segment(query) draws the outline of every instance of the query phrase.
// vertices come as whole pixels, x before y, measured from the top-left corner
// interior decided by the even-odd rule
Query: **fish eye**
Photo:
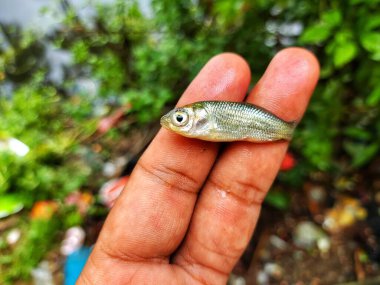
[[[173,113],[172,117],[172,121],[174,125],[180,127],[186,125],[188,121],[188,114],[186,112],[182,111],[177,111]]]

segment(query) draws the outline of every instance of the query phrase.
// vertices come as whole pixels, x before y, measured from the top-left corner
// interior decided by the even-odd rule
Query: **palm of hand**
[[[77,284],[225,284],[232,269],[247,245],[255,227],[263,200],[276,175],[288,145],[285,141],[261,144],[242,142],[229,143],[220,154],[219,144],[185,138],[162,129],[141,158],[133,172],[126,188],[109,215],[94,249]],[[319,69],[316,59],[307,51],[297,48],[288,48],[276,55],[262,78],[248,96],[247,101],[266,108],[286,120],[300,120],[318,79]],[[192,82],[179,101],[180,106],[196,101],[213,100],[243,101],[250,82],[250,72],[245,60],[233,54],[221,54],[211,59]]]

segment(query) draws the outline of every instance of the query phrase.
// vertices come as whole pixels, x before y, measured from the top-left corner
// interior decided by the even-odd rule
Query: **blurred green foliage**
[[[20,229],[22,229],[25,235],[18,246],[13,251],[8,254],[2,254],[0,261],[1,267],[5,268],[6,266],[9,268],[4,275],[1,276],[2,284],[12,284],[16,280],[25,280],[29,279],[31,270],[36,267],[36,264],[44,257],[46,253],[51,247],[57,237],[57,233],[62,225],[58,219],[47,220],[21,221],[19,225]]]
[[[300,183],[311,173],[317,171],[329,172],[331,176],[351,173],[370,164],[379,152],[380,130],[380,19],[374,11],[379,10],[380,0],[325,1],[291,0],[248,1],[210,0],[186,1],[152,0],[152,16],[143,15],[135,1],[116,1],[112,4],[95,4],[95,17],[89,23],[80,18],[76,10],[69,6],[67,1],[61,1],[64,13],[61,25],[46,36],[3,25],[0,51],[0,139],[15,137],[29,146],[31,150],[24,158],[5,151],[0,151],[0,194],[19,194],[29,210],[35,201],[46,199],[63,201],[67,194],[85,187],[92,189],[89,180],[99,174],[99,166],[92,163],[87,157],[94,154],[89,149],[88,138],[96,131],[96,121],[108,111],[126,104],[131,106],[126,113],[130,127],[115,129],[118,135],[129,136],[127,130],[157,120],[165,107],[173,104],[207,60],[218,52],[229,51],[241,54],[250,64],[254,82],[258,79],[275,53],[285,47],[295,45],[311,49],[319,59],[321,66],[321,78],[304,119],[297,130],[292,148],[298,157],[299,165],[288,175],[282,175],[280,180],[294,184]],[[37,255],[30,243],[54,237],[58,227],[53,223],[44,230],[37,230],[41,225],[23,222],[26,235],[16,250],[17,261],[21,264],[28,260],[28,265],[21,272],[11,268],[4,280],[28,276],[28,272],[51,246],[47,242]],[[72,67],[66,69],[62,84],[49,80],[49,66],[44,57],[44,47],[41,43],[53,44],[56,48],[70,51],[73,59]],[[77,86],[79,78],[89,78],[98,88],[94,94]],[[5,88],[12,83],[11,95]],[[61,226],[66,227],[73,223],[63,222]],[[104,149],[105,154],[113,149]]]
[[[91,170],[80,161],[75,159],[75,147],[79,144],[78,140],[85,130],[78,124],[74,127],[66,127],[73,123],[74,118],[64,111],[71,102],[64,102],[53,87],[44,86],[40,80],[33,78],[28,84],[20,86],[12,95],[12,100],[0,100],[1,115],[0,120],[0,134],[2,139],[15,137],[28,145],[31,150],[26,157],[19,157],[6,151],[0,152],[0,193],[3,194],[8,192],[19,193],[22,200],[31,207],[35,201],[47,199],[63,198],[69,193],[77,189],[84,184]],[[90,120],[85,124],[91,124]]]

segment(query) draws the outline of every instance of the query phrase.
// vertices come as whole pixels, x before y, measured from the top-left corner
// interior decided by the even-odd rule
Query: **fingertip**
[[[320,65],[318,60],[314,54],[310,51],[304,48],[298,47],[290,47],[282,50],[278,52],[275,56],[272,61],[273,62],[286,65],[290,67],[296,67],[298,70],[303,72],[305,76],[309,76],[311,80],[316,83],[319,77],[320,69]]]
[[[186,90],[179,101],[178,105],[186,104],[197,101],[208,100],[220,100],[239,101],[243,100],[247,92],[251,77],[251,73],[248,63],[239,55],[232,53],[221,53],[211,58],[201,70]]]
[[[262,78],[253,89],[248,100],[269,110],[286,120],[292,121],[294,120],[299,121],[303,114],[313,92],[319,77],[319,63],[315,56],[309,51],[305,49],[296,47],[292,47],[284,49],[277,53],[270,63]]]
[[[230,65],[237,70],[238,70],[244,75],[248,82],[249,84],[250,80],[251,74],[250,68],[248,63],[243,57],[238,54],[231,52],[225,52],[220,54],[219,54],[210,59],[210,61],[212,60],[223,61]]]

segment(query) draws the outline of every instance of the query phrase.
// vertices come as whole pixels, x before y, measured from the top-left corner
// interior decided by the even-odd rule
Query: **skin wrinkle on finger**
[[[229,144],[220,156],[208,179],[213,183],[206,182],[198,201],[186,240],[173,259],[176,264],[192,268],[191,264],[187,264],[184,256],[191,255],[195,261],[208,267],[212,266],[218,271],[230,272],[238,258],[243,252],[250,238],[259,215],[260,207],[259,203],[263,200],[276,175],[288,145],[285,141],[271,143],[255,144],[243,142],[237,142]],[[263,76],[248,97],[247,101],[265,108],[286,120],[300,120],[305,110],[318,78],[319,68],[315,57],[305,50],[298,48],[289,48],[278,53],[271,62]],[[237,258],[223,258],[217,257],[214,252],[221,254],[223,249],[226,257],[236,250]],[[226,194],[220,195],[221,187]],[[254,202],[252,204],[244,202],[242,200]],[[196,274],[202,274],[201,270]]]
[[[230,167],[231,176],[236,177],[233,183],[226,183],[218,179],[214,179],[212,174],[216,172],[213,171],[208,180],[219,193],[222,192],[224,196],[228,195],[233,195],[237,199],[241,200],[242,203],[253,204],[261,204],[265,198],[266,192],[259,190],[263,188],[260,183],[257,184],[252,182],[248,183],[243,181],[250,181],[251,173],[242,171],[240,171],[241,165],[245,165],[249,161],[262,161],[266,159],[265,153],[252,153],[252,143],[248,142],[235,142],[233,148],[229,147],[225,148],[223,155],[229,159],[227,163]],[[266,164],[262,164],[260,167],[260,173],[259,178],[271,172],[272,165]],[[234,150],[235,148],[239,149],[239,155],[235,155]]]
[[[99,271],[106,262],[109,268],[113,264],[121,268],[122,259],[128,265],[134,261],[142,263],[150,259],[159,259],[169,255],[177,249],[187,231],[197,197],[197,192],[204,183],[217,155],[218,144],[181,137],[166,130],[161,129],[138,163],[143,164],[143,168],[137,166],[131,176],[127,186],[111,211],[102,229],[98,242],[108,245],[108,254],[103,254],[102,249],[96,246],[90,257],[92,264],[85,267],[84,271],[96,272],[95,266]],[[179,105],[187,104],[195,101],[208,100],[223,100],[240,101],[244,99],[247,91],[250,79],[250,72],[247,63],[239,56],[227,53],[216,56],[209,61],[189,86],[179,101]],[[128,276],[129,267],[125,266],[122,276]],[[106,276],[100,277],[105,280],[110,277],[106,271]],[[116,254],[120,259],[113,258]]]
[[[273,159],[273,157],[283,157],[287,146],[287,142],[278,142],[259,144],[254,144],[247,142],[237,142],[229,145],[225,150],[218,163],[214,168],[209,178],[214,186],[223,186],[224,189],[232,189],[228,192],[234,191],[236,196],[240,197],[252,203],[261,203],[265,197],[266,191],[275,177],[282,160],[280,159]],[[224,165],[229,165],[228,177],[234,177],[234,179],[229,179],[215,173],[224,172]],[[248,165],[251,171],[242,170],[242,165]],[[252,177],[257,177],[258,179],[252,180]],[[223,159],[223,164],[221,167],[220,163]]]
[[[255,204],[250,206],[242,205],[233,199],[228,203],[217,198],[218,192],[207,192],[208,198],[216,201],[216,205],[207,209],[205,215],[209,215],[209,219],[204,220],[201,225],[199,220],[194,219],[194,227],[190,228],[187,239],[192,239],[196,242],[190,243],[185,242],[181,248],[182,254],[176,256],[174,262],[186,268],[194,276],[207,276],[208,284],[225,284],[228,274],[246,246],[255,226],[255,222],[250,223],[247,225],[238,222],[241,216],[250,216],[255,221],[255,216],[259,214],[259,206]],[[206,244],[203,239],[192,229],[201,227],[212,233],[218,227],[219,236],[209,236]],[[237,242],[230,242],[230,234],[234,235]],[[201,259],[198,258],[198,253],[208,253],[203,255]],[[225,206],[231,203],[236,208],[227,207]],[[228,194],[224,199],[230,200]],[[226,273],[221,276],[221,272]]]
[[[207,246],[207,244],[200,245],[209,251],[227,259],[224,261],[228,263],[231,259],[239,256],[240,252],[246,245],[248,234],[251,232],[250,228],[244,225],[237,231],[236,226],[241,217],[248,216],[257,213],[257,209],[261,206],[257,204],[243,204],[233,196],[228,194],[222,199],[218,199],[219,192],[215,191],[211,191],[204,194],[208,195],[207,199],[215,201],[215,203],[206,209],[207,213],[212,216],[204,226],[211,232],[220,227],[221,225],[213,221],[221,220],[225,221],[222,226],[222,235],[217,237],[210,236],[211,246]],[[237,232],[242,233],[235,243],[229,243],[228,236]],[[231,211],[231,205],[240,210],[238,211]],[[203,240],[198,240],[199,245]],[[194,237],[197,238],[196,234]],[[247,233],[246,235],[242,234]]]

